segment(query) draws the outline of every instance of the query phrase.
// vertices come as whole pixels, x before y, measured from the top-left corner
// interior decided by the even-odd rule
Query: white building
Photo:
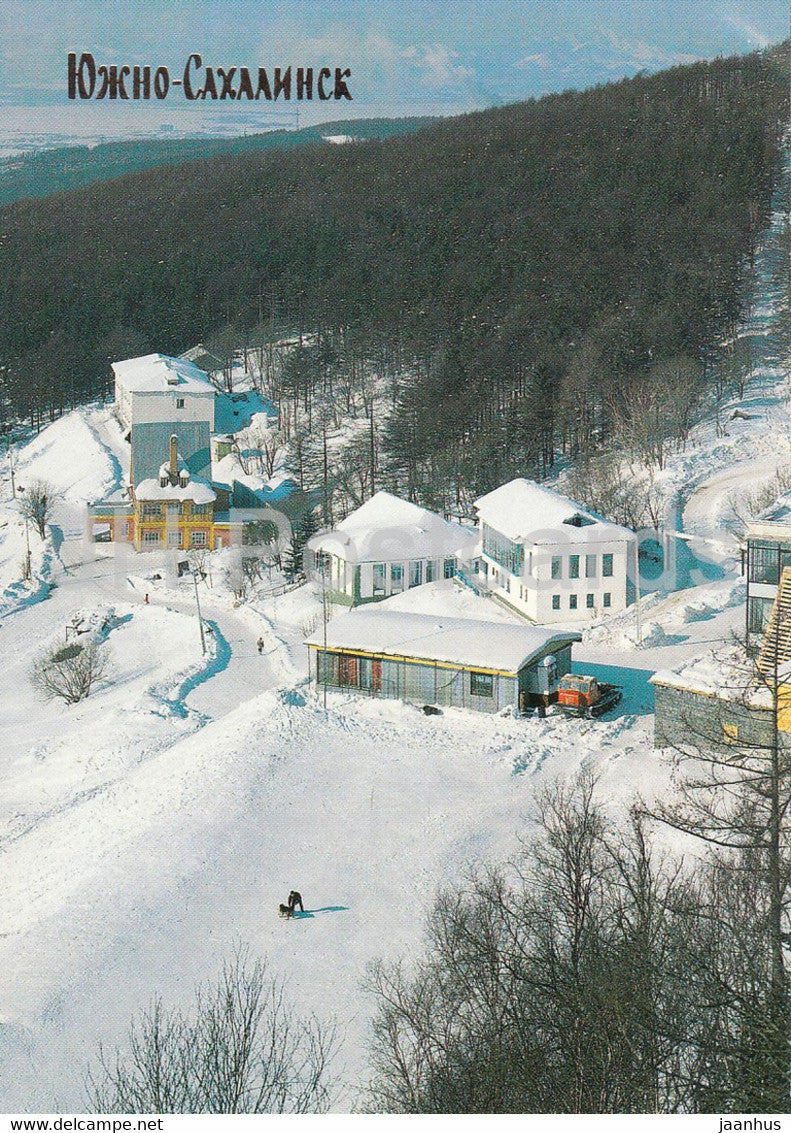
[[[628,578],[635,578],[637,542],[634,532],[605,520],[558,493],[525,479],[516,479],[475,501],[481,537],[483,571],[490,591],[538,624],[589,618],[623,610],[628,605]]]
[[[206,423],[210,432],[214,431],[216,391],[204,372],[190,361],[156,354],[115,362],[112,366],[115,382],[115,398],[118,415],[125,427],[131,430],[133,425],[167,423]]]
[[[379,491],[332,530],[314,536],[307,542],[305,567],[309,569],[322,559],[330,591],[334,600],[354,605],[380,600],[414,586],[453,576],[460,562],[467,562],[474,558],[479,535],[475,529],[447,521],[438,515],[384,491]]]

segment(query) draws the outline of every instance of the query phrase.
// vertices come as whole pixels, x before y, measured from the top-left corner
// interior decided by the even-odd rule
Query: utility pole
[[[13,449],[9,439],[8,446],[8,454],[10,469],[10,475],[12,491],[12,499],[16,499],[15,476],[13,457]]]
[[[202,654],[206,655],[206,647],[204,630],[199,600],[198,583],[198,576],[199,572],[196,568],[192,570],[194,584],[197,612],[199,624],[202,650]]]
[[[327,705],[327,624],[328,618],[327,599],[326,576],[326,557],[324,552],[319,552],[320,556],[320,568],[322,583],[322,610],[323,632],[323,655],[322,664],[323,706],[326,711]]]
[[[31,558],[31,554],[29,538],[29,521],[26,514],[24,517],[25,526],[26,548],[26,555],[23,576],[25,580],[29,580],[32,575]]]

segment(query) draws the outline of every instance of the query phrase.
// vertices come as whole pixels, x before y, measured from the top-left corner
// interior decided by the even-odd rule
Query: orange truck
[[[622,701],[623,691],[621,686],[605,683],[590,675],[581,675],[569,673],[563,676],[559,682],[557,703],[560,711],[567,715],[585,718],[599,717]]]

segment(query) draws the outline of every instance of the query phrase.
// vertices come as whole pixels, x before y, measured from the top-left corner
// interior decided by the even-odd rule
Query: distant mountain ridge
[[[295,148],[300,146],[326,143],[327,138],[345,137],[356,141],[381,140],[394,136],[412,133],[434,123],[437,119],[429,117],[380,118],[334,121],[293,130],[275,129],[268,132],[221,138],[203,136],[109,141],[96,145],[80,144],[56,147],[0,159],[0,206],[24,199],[37,198],[84,187],[97,182],[162,166],[177,165],[196,160]]]

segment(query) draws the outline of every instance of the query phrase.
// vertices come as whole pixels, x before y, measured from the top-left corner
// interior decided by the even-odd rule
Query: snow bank
[[[91,410],[79,408],[51,424],[17,453],[17,485],[23,485],[36,481],[44,481],[50,484],[62,498],[72,503],[83,504],[100,498],[116,486],[116,467],[110,455],[86,419]]]

